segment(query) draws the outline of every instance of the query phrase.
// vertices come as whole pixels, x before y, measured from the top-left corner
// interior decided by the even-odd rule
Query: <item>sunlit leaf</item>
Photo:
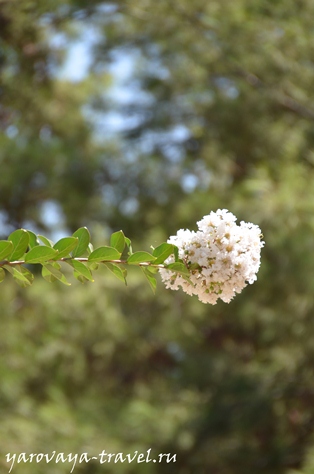
[[[186,267],[183,263],[179,262],[175,262],[166,266],[167,269],[181,274],[189,276],[190,274],[189,270]]]
[[[36,234],[31,231],[27,230],[29,237],[29,248],[31,249],[39,245],[39,242]]]
[[[60,239],[53,247],[54,249],[58,251],[58,255],[54,258],[57,259],[63,258],[69,256],[70,252],[76,247],[78,242],[78,238],[74,237],[67,237]]]
[[[79,257],[83,255],[88,249],[88,248],[90,241],[90,234],[87,228],[83,227],[78,229],[78,230],[74,232],[73,237],[76,237],[78,240],[77,246],[73,249],[72,254],[73,257]]]
[[[130,264],[136,264],[146,262],[152,262],[156,260],[156,257],[155,257],[147,252],[143,251],[138,251],[129,256],[128,260],[127,258],[127,263]]]
[[[50,247],[42,246],[36,246],[27,253],[25,257],[25,262],[34,264],[47,262],[49,260],[54,258],[58,253],[56,250]]]
[[[45,236],[41,235],[39,235],[37,236],[40,241],[46,246],[51,247],[53,247],[53,243],[49,238],[48,240]]]
[[[153,264],[162,264],[170,255],[174,253],[174,246],[171,244],[166,243],[162,243],[162,244],[155,248],[152,255],[156,257],[156,259]]]
[[[88,261],[93,262],[100,262],[108,260],[118,260],[120,257],[120,253],[116,249],[111,247],[103,246],[104,247],[100,247],[92,252],[88,257]]]
[[[11,254],[13,250],[13,244],[11,241],[7,241],[1,240],[0,243],[0,260],[4,260],[7,256]]]
[[[133,252],[132,248],[131,241],[128,237],[125,237],[125,243],[128,248],[128,255],[131,255]]]
[[[6,258],[10,261],[19,260],[25,253],[28,247],[29,239],[29,235],[27,231],[23,229],[19,229],[10,234],[8,240],[12,242],[13,244],[13,250],[11,254]]]
[[[110,246],[116,249],[120,254],[123,252],[125,245],[125,238],[124,234],[120,229],[120,231],[113,233],[110,238]]]

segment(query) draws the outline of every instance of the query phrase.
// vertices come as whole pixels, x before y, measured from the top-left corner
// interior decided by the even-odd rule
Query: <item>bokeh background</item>
[[[176,464],[102,464],[92,462],[75,466],[77,474],[127,473],[230,474],[314,474],[314,459],[314,7],[313,0],[157,0],[88,0],[0,0],[0,238],[5,238],[16,228],[24,227],[56,239],[87,225],[96,244],[105,245],[111,232],[122,229],[132,241],[134,250],[150,250],[181,228],[195,229],[195,223],[212,210],[227,208],[240,219],[260,225],[266,242],[257,281],[229,304],[206,305],[182,293],[165,290],[160,280],[155,297],[138,269],[131,271],[127,288],[103,270],[95,274],[95,284],[48,284],[38,275],[32,287],[22,290],[9,277],[1,284],[0,299],[0,456],[1,472],[8,472],[5,453],[83,453],[151,451],[177,454]],[[16,465],[12,472],[27,474],[70,472],[70,464]]]

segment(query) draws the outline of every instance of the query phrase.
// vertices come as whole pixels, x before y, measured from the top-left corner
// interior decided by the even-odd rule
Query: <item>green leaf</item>
[[[34,247],[39,245],[38,238],[37,240],[37,235],[31,231],[28,230],[29,240],[29,247],[30,249],[34,248]]]
[[[32,283],[34,279],[34,275],[25,267],[24,266],[20,266],[20,269],[23,274],[28,280],[30,283],[30,284]]]
[[[44,265],[42,268],[42,275],[45,280],[51,283],[57,281],[57,278],[49,271],[48,270]]]
[[[179,259],[179,250],[177,246],[173,245],[175,260],[176,263]]]
[[[114,248],[121,254],[123,252],[125,245],[125,238],[124,234],[121,230],[112,234],[110,238],[110,246]]]
[[[106,262],[105,264],[112,273],[120,280],[124,282],[127,287],[126,275],[127,277],[127,270],[118,266],[118,265]]]
[[[202,269],[202,267],[197,263],[192,263],[194,264],[189,264],[189,268],[190,272],[194,270],[196,270],[201,271]]]
[[[127,258],[127,263],[130,264],[136,264],[146,262],[152,262],[156,260],[156,258],[152,255],[147,252],[143,251],[138,251],[129,256],[128,260]]]
[[[12,242],[11,241],[1,240],[0,243],[0,260],[4,260],[6,257],[12,253],[14,247]]]
[[[74,270],[73,273],[74,277],[79,281],[84,284],[85,283],[88,281],[81,273],[76,272],[76,270]]]
[[[0,282],[2,282],[4,280],[5,276],[5,272],[3,268],[0,268]]]
[[[59,270],[61,270],[61,264],[56,261],[52,261],[48,263],[56,269]]]
[[[89,262],[100,262],[108,260],[117,260],[120,258],[120,254],[115,248],[106,246],[102,246],[104,247],[100,247],[92,252],[89,256],[88,259]]]
[[[88,267],[81,262],[73,259],[69,260],[67,260],[66,263],[67,263],[73,267],[75,269],[76,273],[81,275],[87,280],[94,282],[94,280],[90,271]]]
[[[34,278],[33,274],[27,269],[26,268],[21,266],[19,267],[12,267],[8,265],[4,265],[4,268],[10,273],[11,273],[14,279],[20,286],[24,288],[29,286],[31,285]]]
[[[54,258],[57,259],[67,257],[73,249],[77,246],[78,242],[78,238],[74,237],[67,237],[60,239],[53,247],[54,249],[58,251],[58,255]]]
[[[154,264],[162,264],[170,255],[174,253],[174,246],[171,244],[166,243],[162,243],[162,244],[155,248],[152,255],[156,257]]]
[[[128,254],[130,255],[134,252],[132,250],[131,240],[127,237],[125,237],[125,243],[127,246],[129,250]]]
[[[87,262],[88,267],[91,271],[98,270],[99,266],[99,263],[95,262]]]
[[[60,281],[64,284],[68,286],[72,285],[66,280],[66,279],[62,272],[53,266],[53,265],[48,264],[43,266],[42,273],[43,277],[48,281],[52,282],[56,280],[56,279]],[[53,278],[50,277],[52,276]]]
[[[40,235],[37,236],[40,241],[46,246],[51,247],[53,247],[53,242],[45,237],[46,236]]]
[[[34,264],[39,263],[44,263],[51,259],[53,259],[58,254],[57,250],[50,248],[52,247],[40,246],[38,245],[30,250],[26,255],[25,258],[25,262]]]
[[[147,270],[147,268],[141,267],[144,274],[154,294],[155,294],[157,284],[156,280]]]
[[[165,266],[166,269],[185,275],[190,276],[190,272],[189,271],[183,263],[179,262],[175,262]]]
[[[145,266],[145,269],[150,272],[150,273],[155,274],[159,272],[159,268],[157,268],[153,266]],[[155,265],[155,262],[154,263]]]
[[[9,261],[19,260],[25,253],[27,249],[29,241],[29,235],[27,231],[23,229],[19,229],[10,234],[8,240],[12,242],[13,244],[13,250],[11,254],[8,258]]]
[[[90,234],[87,228],[83,227],[78,229],[78,230],[74,232],[73,237],[74,237],[78,238],[78,242],[77,245],[72,252],[72,256],[75,257],[79,257],[83,255],[88,249],[88,248],[90,241]]]

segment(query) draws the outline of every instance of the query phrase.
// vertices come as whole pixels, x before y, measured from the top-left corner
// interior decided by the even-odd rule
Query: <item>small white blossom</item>
[[[190,273],[188,281],[178,273],[165,269],[160,269],[161,277],[167,288],[174,290],[181,288],[189,295],[197,295],[200,301],[205,303],[216,304],[218,298],[229,303],[236,294],[241,292],[247,283],[251,284],[257,279],[256,275],[260,266],[260,253],[264,243],[261,239],[261,231],[259,227],[251,223],[240,222],[240,226],[236,224],[236,217],[229,211],[220,209],[202,218],[197,224],[199,230],[196,232],[182,229],[178,231],[177,235],[169,237],[168,242],[178,247],[179,257],[184,263]],[[164,263],[169,264],[175,262],[175,258],[172,254]]]

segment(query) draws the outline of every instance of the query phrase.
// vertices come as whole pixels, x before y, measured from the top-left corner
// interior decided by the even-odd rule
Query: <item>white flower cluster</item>
[[[190,274],[188,282],[181,274],[165,269],[160,269],[161,277],[167,288],[174,290],[181,288],[189,295],[197,295],[201,302],[215,304],[219,298],[226,302],[228,302],[247,285],[247,282],[251,284],[257,279],[256,275],[260,266],[260,253],[264,243],[261,239],[261,231],[259,227],[251,223],[242,222],[237,226],[236,217],[229,211],[220,209],[216,212],[212,212],[197,223],[199,230],[196,232],[182,229],[178,231],[176,236],[171,236],[167,242],[176,245],[179,250],[179,259],[182,259]],[[168,264],[173,263],[175,259],[172,254],[164,263]]]

